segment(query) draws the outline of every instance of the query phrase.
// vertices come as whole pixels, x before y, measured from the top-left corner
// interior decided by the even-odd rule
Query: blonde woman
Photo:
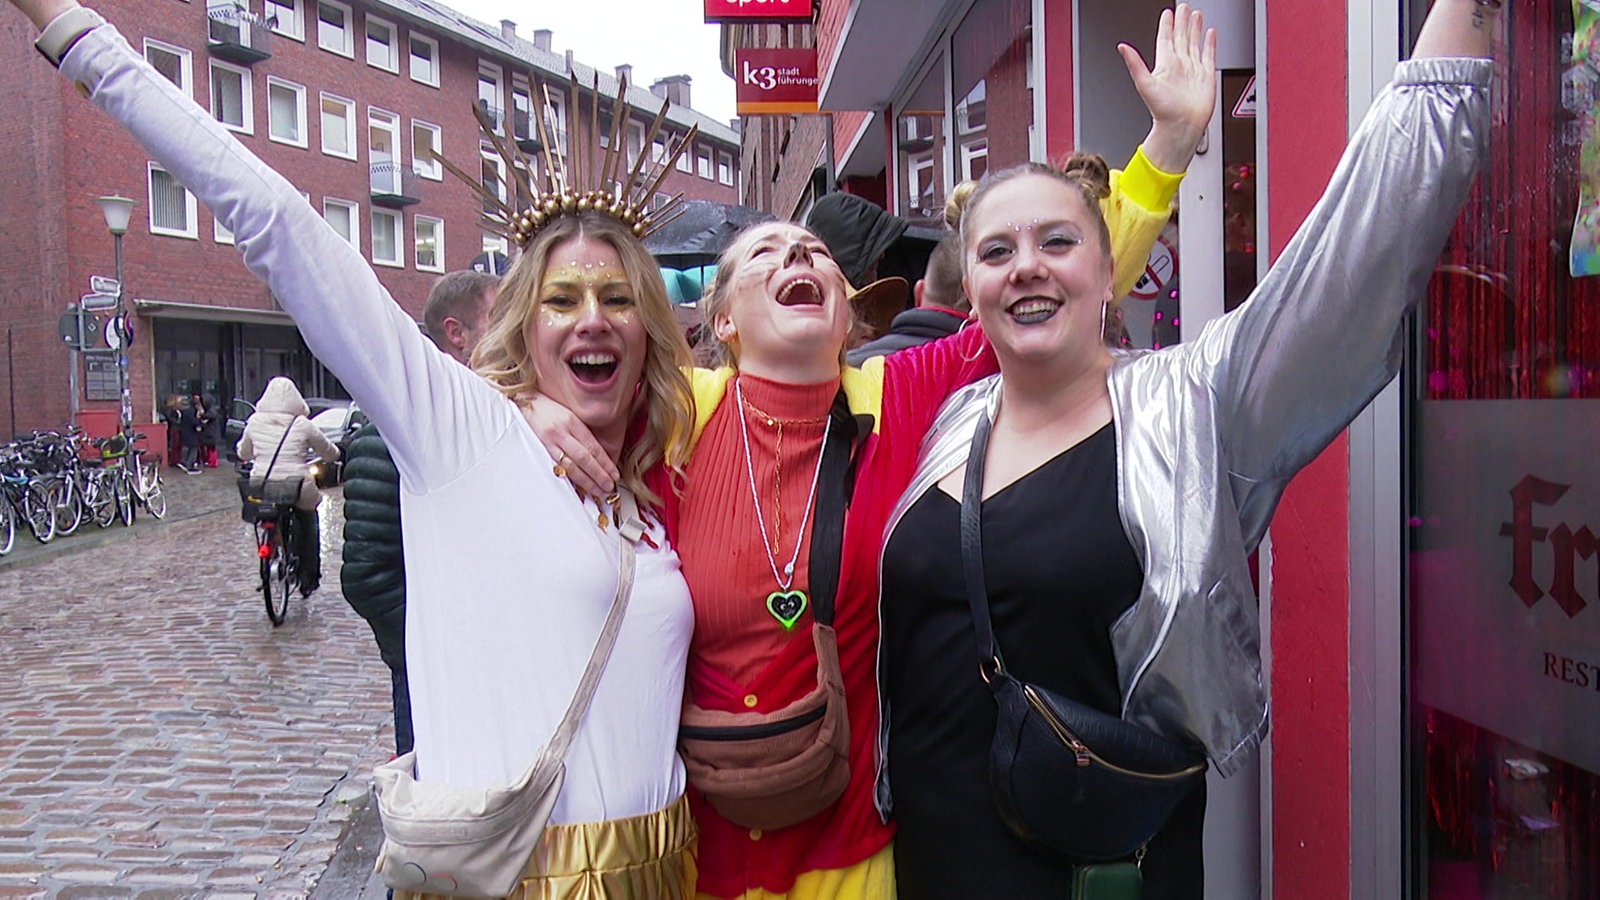
[[[603,503],[575,495],[525,421],[514,398],[535,388],[571,406],[644,504],[660,500],[642,481],[646,468],[682,466],[689,441],[688,357],[658,273],[630,227],[604,211],[541,216],[542,228],[517,235],[525,247],[502,286],[477,355],[488,381],[437,350],[389,296],[356,249],[333,233],[290,183],[256,159],[203,110],[147,64],[109,24],[71,0],[12,0],[43,32],[36,46],[235,233],[246,263],[295,319],[312,351],[336,374],[383,434],[400,473],[408,598],[407,644],[418,780],[471,788],[505,785],[519,777],[561,720],[615,597],[620,548]],[[542,847],[512,897],[683,897],[694,884],[694,829],[684,798],[685,771],[673,747],[693,612],[677,560],[658,525],[639,546],[632,600],[590,708],[566,756],[565,778]]]

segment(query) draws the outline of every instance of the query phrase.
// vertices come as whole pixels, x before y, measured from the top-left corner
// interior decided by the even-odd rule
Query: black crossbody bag
[[[1207,763],[1200,751],[1021,679],[1007,671],[992,628],[983,569],[980,518],[984,464],[991,424],[987,415],[980,417],[967,464],[961,509],[961,544],[966,588],[976,631],[980,673],[991,690],[998,707],[998,722],[991,747],[990,779],[999,813],[1011,831],[1025,842],[1079,864],[1141,858],[1145,844],[1164,827],[1175,807],[1203,782]],[[1091,874],[1099,867],[1084,866],[1079,874]],[[1121,873],[1137,882],[1137,871]]]

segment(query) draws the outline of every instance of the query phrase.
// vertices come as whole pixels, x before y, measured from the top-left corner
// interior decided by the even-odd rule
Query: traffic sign
[[[99,349],[100,322],[91,312],[70,306],[58,319],[58,334],[66,344],[74,349],[84,351]]]
[[[90,292],[120,295],[122,284],[117,279],[105,276],[92,275],[90,279]]]
[[[120,349],[124,344],[123,326],[121,317],[113,317],[108,320],[104,329],[104,336],[108,347],[112,349]]]
[[[1232,114],[1235,118],[1252,119],[1257,117],[1258,104],[1257,93],[1257,77],[1252,75],[1242,92],[1239,99],[1232,110]]]
[[[80,306],[86,310],[106,310],[113,309],[119,304],[119,296],[115,293],[94,292],[82,295],[80,299]]]

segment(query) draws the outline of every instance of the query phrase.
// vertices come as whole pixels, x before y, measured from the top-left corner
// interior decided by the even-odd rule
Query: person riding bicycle
[[[292,379],[280,376],[269,381],[246,424],[237,448],[240,462],[253,462],[253,477],[277,485],[299,481],[299,497],[294,505],[297,520],[299,572],[302,594],[309,595],[320,583],[321,568],[318,520],[315,511],[322,496],[307,465],[308,450],[327,462],[338,460],[340,452],[309,419],[309,408]]]

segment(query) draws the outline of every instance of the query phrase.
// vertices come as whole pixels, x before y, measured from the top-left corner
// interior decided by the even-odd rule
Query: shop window
[[[408,40],[409,54],[409,75],[412,80],[435,87],[439,87],[439,45],[437,40],[411,32]]]
[[[325,198],[323,204],[323,216],[331,228],[349,243],[359,246],[359,206],[353,202],[331,198]]]
[[[268,76],[269,118],[269,135],[272,140],[300,147],[307,147],[306,128],[306,89],[302,86]]]
[[[945,144],[945,65],[942,57],[937,57],[930,66],[918,86],[900,107],[895,122],[895,146],[898,181],[895,200],[896,212],[916,222],[939,224],[943,219],[946,186],[944,174]]]
[[[1600,588],[1600,481],[1593,464],[1600,452],[1600,173],[1600,117],[1592,92],[1600,62],[1600,11],[1587,3],[1506,6],[1500,60],[1494,83],[1491,149],[1435,272],[1415,328],[1406,408],[1409,580],[1407,595],[1410,791],[1411,897],[1534,897],[1570,900],[1600,896]]]
[[[249,70],[212,60],[209,65],[209,75],[211,90],[211,110],[213,117],[231,130],[248,134],[253,131],[253,103],[252,80]]]
[[[149,64],[175,85],[184,93],[192,96],[192,56],[188,50],[147,38],[144,41],[145,57]]]
[[[320,0],[317,4],[317,34],[318,46],[324,50],[340,55],[353,58],[354,54],[353,41],[352,15],[350,7],[332,0]]]

